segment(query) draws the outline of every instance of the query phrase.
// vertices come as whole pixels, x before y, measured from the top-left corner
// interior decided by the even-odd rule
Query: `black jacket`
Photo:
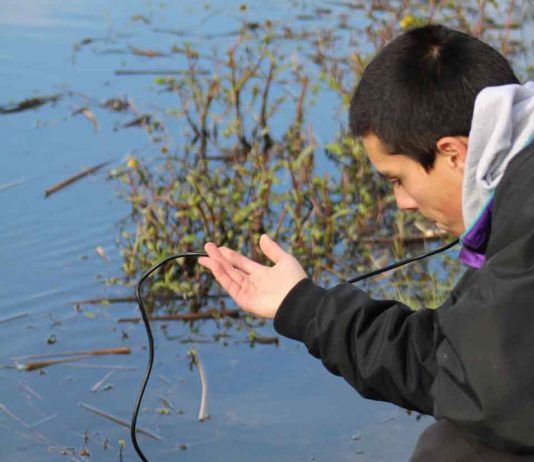
[[[486,253],[486,261],[480,269],[468,269],[440,308],[413,310],[398,301],[372,299],[364,292],[351,284],[343,283],[327,290],[316,285],[309,279],[301,280],[284,299],[275,318],[274,327],[280,334],[304,342],[311,354],[319,358],[330,372],[344,377],[363,397],[391,402],[403,407],[450,420],[470,435],[493,446],[520,452],[534,452],[534,144],[531,143],[511,161],[495,193],[490,236]]]

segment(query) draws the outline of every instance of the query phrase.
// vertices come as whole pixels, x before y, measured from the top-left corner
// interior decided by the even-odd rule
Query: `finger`
[[[221,263],[216,260],[210,257],[203,256],[198,258],[197,262],[202,266],[210,270],[213,268],[216,263]],[[239,269],[238,268],[234,268],[235,271],[239,273],[244,277],[248,275],[247,274]]]
[[[210,270],[215,278],[219,283],[229,294],[235,301],[243,285],[235,279],[240,272],[238,270],[234,270],[234,274],[232,276],[227,272],[225,267],[218,261],[207,257],[202,257],[197,261],[203,266]],[[241,275],[241,279],[246,276]]]
[[[211,243],[207,243],[204,247],[209,257],[220,265],[217,269],[220,275],[222,270],[224,273],[240,286],[242,283],[245,276],[242,271],[238,271],[225,256],[221,253],[219,249],[215,244]]]
[[[262,251],[270,260],[276,263],[282,259],[282,258],[288,254],[274,241],[267,235],[263,234],[260,238],[259,244]]]
[[[247,274],[250,274],[263,266],[254,261],[238,253],[233,250],[226,247],[219,247],[219,250],[223,256],[225,256],[230,263],[235,267]]]

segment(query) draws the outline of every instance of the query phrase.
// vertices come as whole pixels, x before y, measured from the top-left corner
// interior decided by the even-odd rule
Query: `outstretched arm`
[[[319,358],[330,372],[342,376],[365,397],[389,401],[406,407],[430,414],[432,407],[429,391],[432,380],[435,361],[433,356],[436,338],[433,330],[434,310],[415,312],[398,302],[372,300],[362,291],[350,284],[344,283],[329,290],[316,286],[308,277],[297,260],[266,235],[261,235],[260,248],[268,258],[275,263],[272,267],[262,265],[230,249],[207,242],[205,249],[209,256],[200,258],[199,263],[209,269],[216,279],[242,309],[262,317],[275,319],[274,326],[280,334],[303,342],[311,354]]]

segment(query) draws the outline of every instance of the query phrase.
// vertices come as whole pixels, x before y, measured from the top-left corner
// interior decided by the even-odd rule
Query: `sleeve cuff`
[[[282,302],[274,318],[274,328],[280,334],[286,337],[301,341],[303,341],[305,332],[309,322],[316,315],[316,308],[319,301],[327,290],[314,284],[310,278],[305,278],[300,281],[291,289]]]

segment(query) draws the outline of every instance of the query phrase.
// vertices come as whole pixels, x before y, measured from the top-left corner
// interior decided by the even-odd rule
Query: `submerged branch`
[[[241,310],[217,310],[213,309],[205,312],[197,312],[181,314],[175,314],[155,316],[148,317],[150,321],[172,321],[176,320],[187,321],[193,321],[205,319],[218,319],[224,317],[237,318],[241,317]],[[120,323],[131,322],[138,322],[143,319],[140,317],[134,317],[130,318],[121,318],[116,321]]]

